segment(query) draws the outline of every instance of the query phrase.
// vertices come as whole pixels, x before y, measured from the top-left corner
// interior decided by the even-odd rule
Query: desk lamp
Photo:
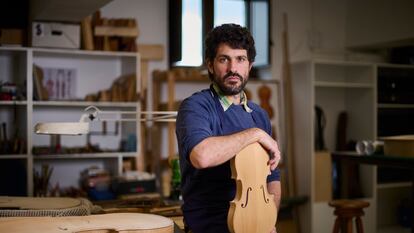
[[[136,121],[138,120],[142,122],[148,121],[159,122],[174,122],[176,117],[177,113],[176,111],[139,111],[141,112],[133,111],[103,111],[99,109],[95,106],[89,106],[83,110],[87,113],[82,114],[79,122],[55,122],[39,123],[35,125],[35,134],[47,134],[70,135],[80,135],[89,133],[89,126],[90,122],[95,121]],[[129,115],[135,115],[139,114],[148,115],[152,116],[149,118],[123,118],[119,119],[113,118],[108,117],[108,115],[116,115],[114,114]]]

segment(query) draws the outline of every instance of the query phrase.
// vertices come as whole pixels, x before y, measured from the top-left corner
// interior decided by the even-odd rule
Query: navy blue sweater
[[[249,101],[248,105],[253,111],[250,113],[246,111],[242,105],[232,105],[225,111],[224,111],[214,90],[211,88],[196,93],[183,101],[180,107],[177,118],[176,126],[176,130],[180,159],[180,165],[182,178],[181,189],[184,201],[183,207],[183,211],[185,222],[193,232],[227,232],[227,215],[229,207],[229,202],[233,200],[235,196],[236,187],[235,180],[231,178],[231,170],[229,161],[221,165],[215,167],[203,169],[197,169],[191,165],[189,157],[192,149],[205,138],[213,136],[221,136],[236,133],[249,128],[257,127],[262,129],[271,136],[271,126],[267,113],[255,103]],[[267,182],[280,180],[280,172],[276,168],[267,178]]]

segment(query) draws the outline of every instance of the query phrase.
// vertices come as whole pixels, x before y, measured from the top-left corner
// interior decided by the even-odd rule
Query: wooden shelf
[[[414,108],[414,104],[378,104],[377,107],[380,108]]]
[[[68,154],[60,154],[40,155],[33,155],[34,160],[44,160],[51,159],[55,160],[64,159],[91,159],[95,158],[97,159],[108,158],[129,157],[136,157],[136,156],[138,152],[104,152],[100,153],[88,153]]]
[[[97,56],[118,57],[132,57],[130,58],[136,57],[138,53],[134,52],[111,51],[92,51],[86,50],[72,49],[74,50],[68,49],[58,49],[38,48],[26,48],[33,50],[33,52],[37,55],[41,54],[54,55],[58,54],[69,55],[74,56],[72,55],[89,56]]]
[[[377,184],[377,189],[380,190],[396,188],[403,188],[407,187],[408,188],[412,186],[412,183],[410,182],[398,182],[394,183],[381,183]]]
[[[316,81],[315,83],[315,87],[324,87],[343,88],[373,88],[373,84],[361,83],[355,83],[337,82],[332,82],[320,81]]]
[[[27,101],[0,101],[0,105],[26,105],[27,103]]]
[[[126,108],[130,108],[137,107],[137,102],[102,102],[82,101],[34,101],[33,104],[35,106],[47,106],[60,107],[58,106],[65,107],[85,107],[93,105],[93,106],[100,107],[109,107]]]
[[[26,154],[5,154],[3,155],[4,154],[0,155],[0,160],[3,159],[25,159],[29,156]]]

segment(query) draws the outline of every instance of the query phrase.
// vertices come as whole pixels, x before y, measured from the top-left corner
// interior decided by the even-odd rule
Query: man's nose
[[[238,72],[237,71],[237,65],[236,61],[232,60],[230,60],[228,70],[234,73]]]

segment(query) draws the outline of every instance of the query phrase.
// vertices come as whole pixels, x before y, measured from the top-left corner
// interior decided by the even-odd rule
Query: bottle
[[[181,191],[181,176],[179,160],[178,158],[174,158],[171,162],[172,170],[171,184],[171,188],[170,199],[175,200],[182,200]]]

